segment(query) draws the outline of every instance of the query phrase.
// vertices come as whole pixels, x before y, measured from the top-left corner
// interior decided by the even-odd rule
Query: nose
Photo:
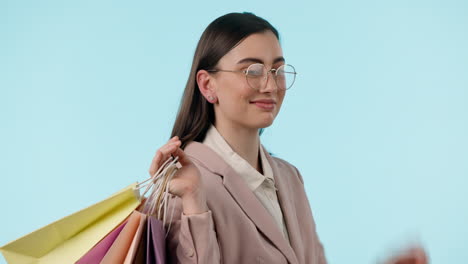
[[[265,84],[263,86],[259,91],[263,93],[270,92],[274,92],[277,88],[276,82],[275,82],[274,78],[274,74],[270,69],[270,72],[269,70],[264,78],[267,80],[265,80]]]

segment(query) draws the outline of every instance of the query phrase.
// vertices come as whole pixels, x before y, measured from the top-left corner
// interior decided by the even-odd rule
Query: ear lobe
[[[205,70],[200,70],[197,72],[196,79],[197,83],[201,94],[211,103],[215,103],[216,101],[216,93],[214,88],[213,88],[211,75]]]

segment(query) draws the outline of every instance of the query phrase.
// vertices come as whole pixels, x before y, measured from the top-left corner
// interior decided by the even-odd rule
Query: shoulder
[[[303,185],[304,183],[303,179],[297,167],[285,160],[281,158],[273,156],[269,156],[271,157],[271,160],[280,172],[281,174],[286,173],[291,175],[294,177],[295,177],[300,180],[300,181]]]

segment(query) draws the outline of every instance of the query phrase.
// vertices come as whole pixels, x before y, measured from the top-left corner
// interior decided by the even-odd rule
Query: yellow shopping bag
[[[91,206],[59,220],[14,241],[0,248],[1,251],[8,263],[18,263],[37,264],[41,263],[52,264],[74,263],[117,226],[135,210],[140,203],[140,198],[136,182],[106,199]]]

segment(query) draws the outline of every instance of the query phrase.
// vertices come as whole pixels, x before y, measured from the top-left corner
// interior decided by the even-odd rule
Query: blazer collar
[[[225,187],[246,214],[263,234],[270,239],[277,248],[283,253],[290,263],[299,263],[290,244],[286,240],[274,221],[272,217],[260,202],[241,177],[216,153],[207,146],[198,142],[192,141],[186,146],[184,150],[191,160],[205,168],[213,173],[218,175],[223,178],[223,183]],[[278,168],[272,158],[264,149],[266,155],[272,168],[274,177],[280,174]],[[280,204],[287,223],[292,221],[287,221],[286,215],[291,215],[291,211],[285,209],[290,206],[282,201],[284,198],[280,200]],[[278,181],[277,186],[282,185]]]

